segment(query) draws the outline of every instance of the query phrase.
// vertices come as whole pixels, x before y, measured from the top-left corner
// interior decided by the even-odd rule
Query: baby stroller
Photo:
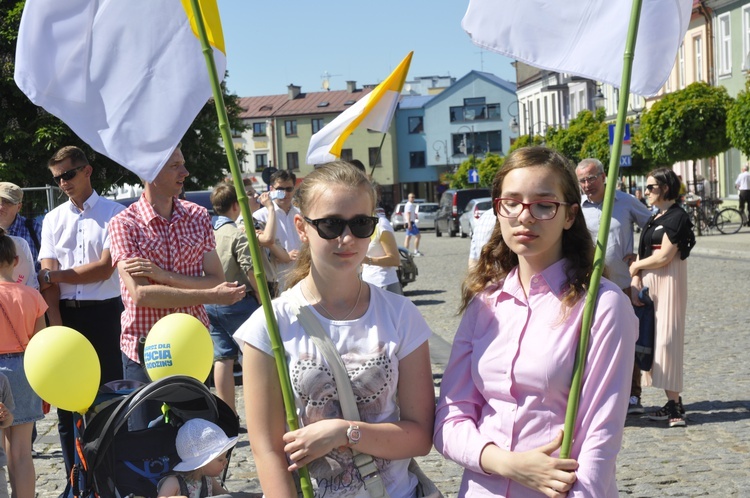
[[[231,408],[210,392],[206,386],[193,378],[185,376],[169,376],[149,384],[127,381],[117,381],[103,386],[92,409],[81,419],[76,421],[76,463],[70,478],[74,497],[89,497],[120,498],[128,496],[155,497],[158,481],[180,462],[175,446],[175,440],[178,428],[186,421],[193,418],[202,418],[215,423],[230,437],[237,436],[240,423]],[[162,402],[162,416],[144,430],[132,431],[128,429],[128,417],[145,402]]]

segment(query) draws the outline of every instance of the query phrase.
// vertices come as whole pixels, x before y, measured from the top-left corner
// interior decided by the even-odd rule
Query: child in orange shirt
[[[5,447],[7,452],[9,478],[14,498],[33,498],[35,494],[35,473],[31,450],[31,439],[34,422],[43,418],[42,401],[29,385],[23,366],[23,355],[30,338],[45,326],[44,316],[47,306],[40,293],[31,287],[15,283],[12,273],[19,260],[12,239],[0,228],[0,373],[5,374],[8,378],[15,403],[12,425],[4,431]]]

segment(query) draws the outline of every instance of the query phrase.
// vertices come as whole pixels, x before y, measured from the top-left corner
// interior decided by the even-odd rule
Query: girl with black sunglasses
[[[434,393],[427,340],[432,333],[412,301],[363,282],[357,276],[378,221],[374,215],[376,192],[364,173],[344,162],[333,162],[316,169],[299,185],[295,200],[301,213],[294,220],[302,245],[295,267],[287,278],[289,288],[272,304],[285,350],[301,424],[299,431],[287,431],[280,386],[262,309],[252,315],[234,336],[243,349],[243,377],[248,430],[262,488],[266,496],[297,496],[291,472],[306,465],[317,487],[316,496],[365,496],[363,473],[354,463],[352,449],[374,457],[374,468],[391,497],[414,496],[418,479],[408,471],[410,457],[429,453],[434,416]],[[293,308],[295,303],[307,304],[345,362],[362,421],[345,420],[341,411],[338,392],[329,365],[302,327]]]

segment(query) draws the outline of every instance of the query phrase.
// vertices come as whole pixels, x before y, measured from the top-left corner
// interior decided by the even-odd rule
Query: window
[[[485,104],[485,97],[478,97],[474,98],[465,98],[463,106],[458,106],[450,107],[450,122],[482,120],[501,120],[501,105],[496,103],[490,104]]]
[[[380,153],[380,147],[369,147],[368,150],[368,157],[369,163],[368,163],[371,168],[378,167],[382,166],[381,162]]]
[[[703,81],[703,60],[702,37],[696,37],[693,39],[694,53],[694,77],[695,81]]]
[[[253,123],[253,136],[266,136],[266,123],[264,122],[255,122],[257,123]]]
[[[255,154],[255,161],[256,171],[259,171],[266,168],[268,166],[267,161],[267,154]]]
[[[685,88],[686,84],[685,57],[685,50],[684,43],[681,43],[678,52],[678,79],[679,77],[678,86],[681,89]]]
[[[743,34],[743,55],[744,59],[743,61],[742,68],[746,70],[750,69],[750,5],[745,5],[742,10]]]
[[[420,116],[416,117],[408,117],[408,124],[409,134],[418,134],[424,132],[423,125],[423,117]]]
[[[501,131],[497,130],[495,131],[468,133],[456,133],[452,135],[452,154],[468,156],[473,155],[482,156],[489,152],[502,154],[502,138]],[[544,125],[538,125],[540,128]]]
[[[719,65],[719,75],[727,75],[731,73],[731,38],[730,19],[729,12],[718,16],[718,39]]]
[[[297,170],[299,169],[299,163],[298,152],[286,152],[287,165],[287,169],[290,171]]]
[[[321,118],[313,118],[315,119],[311,119],[312,131],[313,134],[317,133],[318,131],[324,127],[324,120]]]
[[[344,161],[351,161],[353,158],[353,153],[352,149],[342,149],[340,159]]]
[[[410,168],[425,168],[426,166],[425,155],[425,151],[413,151],[409,153],[410,163]]]
[[[285,123],[285,135],[288,136],[296,136],[297,134],[297,121],[295,120],[286,120]]]

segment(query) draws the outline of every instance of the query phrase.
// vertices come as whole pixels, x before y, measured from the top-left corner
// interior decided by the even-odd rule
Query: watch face
[[[347,431],[347,436],[349,440],[349,443],[353,445],[354,444],[358,443],[361,437],[361,433],[359,427],[357,426],[350,426],[348,430]]]

